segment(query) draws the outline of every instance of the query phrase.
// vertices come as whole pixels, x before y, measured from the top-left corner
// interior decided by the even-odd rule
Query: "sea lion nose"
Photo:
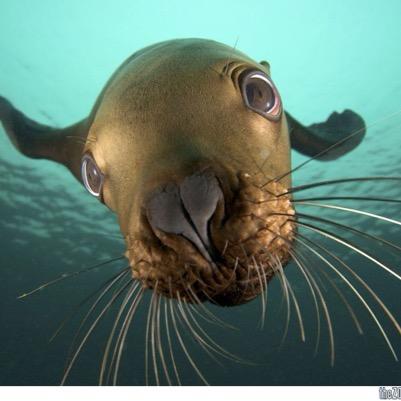
[[[208,231],[209,222],[215,212],[219,200],[223,199],[223,194],[216,176],[209,170],[205,170],[187,177],[179,184],[171,183],[155,191],[149,200],[146,208],[147,212],[147,216],[151,226],[155,230],[160,230],[166,233],[181,235],[192,242],[198,249],[205,259],[212,263],[216,260],[216,253]]]

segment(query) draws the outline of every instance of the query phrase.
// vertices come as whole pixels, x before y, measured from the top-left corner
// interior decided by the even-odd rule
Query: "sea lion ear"
[[[20,152],[28,157],[48,159],[65,165],[74,175],[77,179],[81,181],[80,167],[82,154],[87,135],[87,121],[85,120],[63,129],[60,129],[40,124],[30,119],[17,109],[6,99],[0,96],[0,121],[13,144]]]
[[[286,115],[289,127],[290,139],[292,148],[305,155],[324,161],[334,160],[349,152],[359,145],[364,137],[366,132],[366,124],[360,115],[351,110],[347,109],[341,113],[333,112],[324,123],[315,123],[309,126],[304,126],[296,120],[286,111]]]

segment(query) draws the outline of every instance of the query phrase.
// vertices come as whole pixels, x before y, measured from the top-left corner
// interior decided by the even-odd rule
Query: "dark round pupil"
[[[264,112],[268,112],[274,105],[275,98],[274,93],[270,85],[266,82],[258,78],[250,78],[246,85],[246,93],[247,99],[249,106],[254,109],[259,110]]]
[[[93,191],[98,192],[100,188],[101,184],[101,177],[98,171],[97,167],[93,162],[89,161],[86,168],[87,177],[88,183]]]

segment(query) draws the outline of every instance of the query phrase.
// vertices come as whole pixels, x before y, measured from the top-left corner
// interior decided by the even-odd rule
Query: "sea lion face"
[[[248,301],[258,295],[275,271],[287,263],[294,234],[293,210],[288,196],[276,197],[290,186],[289,175],[278,183],[273,179],[290,171],[290,149],[287,126],[278,92],[270,78],[268,69],[229,47],[210,41],[181,40],[162,43],[144,50],[123,65],[104,91],[91,126],[85,148],[83,162],[83,176],[107,206],[116,212],[127,247],[126,253],[134,277],[159,293],[193,302],[208,299],[220,304],[233,305]]]

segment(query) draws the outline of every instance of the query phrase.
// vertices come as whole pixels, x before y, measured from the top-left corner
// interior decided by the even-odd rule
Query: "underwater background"
[[[294,185],[329,179],[351,177],[401,175],[401,4],[400,0],[274,1],[163,1],[115,0],[111,2],[82,0],[0,0],[0,92],[33,119],[49,125],[65,126],[86,117],[105,82],[125,58],[145,46],[169,39],[189,37],[209,38],[234,46],[256,60],[268,60],[286,109],[305,124],[323,121],[332,111],[350,108],[362,115],[368,126],[366,140],[354,151],[333,163],[313,161],[293,175]],[[67,279],[23,299],[18,296],[65,273],[76,271],[122,253],[124,247],[114,215],[84,190],[65,168],[48,161],[27,159],[18,153],[0,128],[0,385],[55,385],[60,383],[71,342],[88,305],[76,311],[75,307],[123,266],[121,261]],[[335,345],[335,365],[330,367],[329,340],[323,317],[318,351],[315,356],[316,318],[309,290],[295,265],[288,265],[285,271],[299,301],[305,324],[306,342],[301,341],[297,319],[292,309],[289,330],[284,343],[280,345],[285,325],[285,316],[279,280],[273,280],[269,288],[268,316],[264,330],[259,329],[260,303],[258,299],[244,306],[224,309],[209,306],[219,317],[241,329],[233,331],[205,323],[204,327],[215,340],[229,350],[254,362],[252,366],[223,360],[221,366],[212,360],[189,336],[185,337],[192,356],[210,383],[217,385],[371,385],[400,383],[401,369],[389,350],[378,327],[356,296],[340,279],[331,276],[348,300],[359,320],[364,334],[359,335],[347,308],[323,274],[321,284],[333,321]],[[327,240],[328,245],[360,274],[383,300],[396,318],[401,320],[401,285],[397,279],[367,259]],[[96,384],[103,351],[113,322],[115,311],[110,311],[91,337],[71,373],[68,384]],[[129,335],[122,364],[119,383],[137,385],[145,384],[144,357],[146,311],[146,306],[140,310]],[[401,226],[362,215],[319,209],[314,212],[401,245]],[[401,188],[398,182],[374,181],[319,188],[307,192],[307,196],[339,195],[378,196],[401,199]],[[396,271],[401,272],[401,254],[382,244],[342,233]],[[398,203],[337,201],[333,203],[401,220],[401,207]],[[401,337],[367,291],[362,288],[361,292],[379,318],[396,352],[401,355]],[[179,348],[176,355],[182,382],[189,385],[202,383]],[[61,323],[72,314],[73,319],[68,320],[56,338],[50,339]],[[306,158],[293,153],[293,164],[297,165]]]

